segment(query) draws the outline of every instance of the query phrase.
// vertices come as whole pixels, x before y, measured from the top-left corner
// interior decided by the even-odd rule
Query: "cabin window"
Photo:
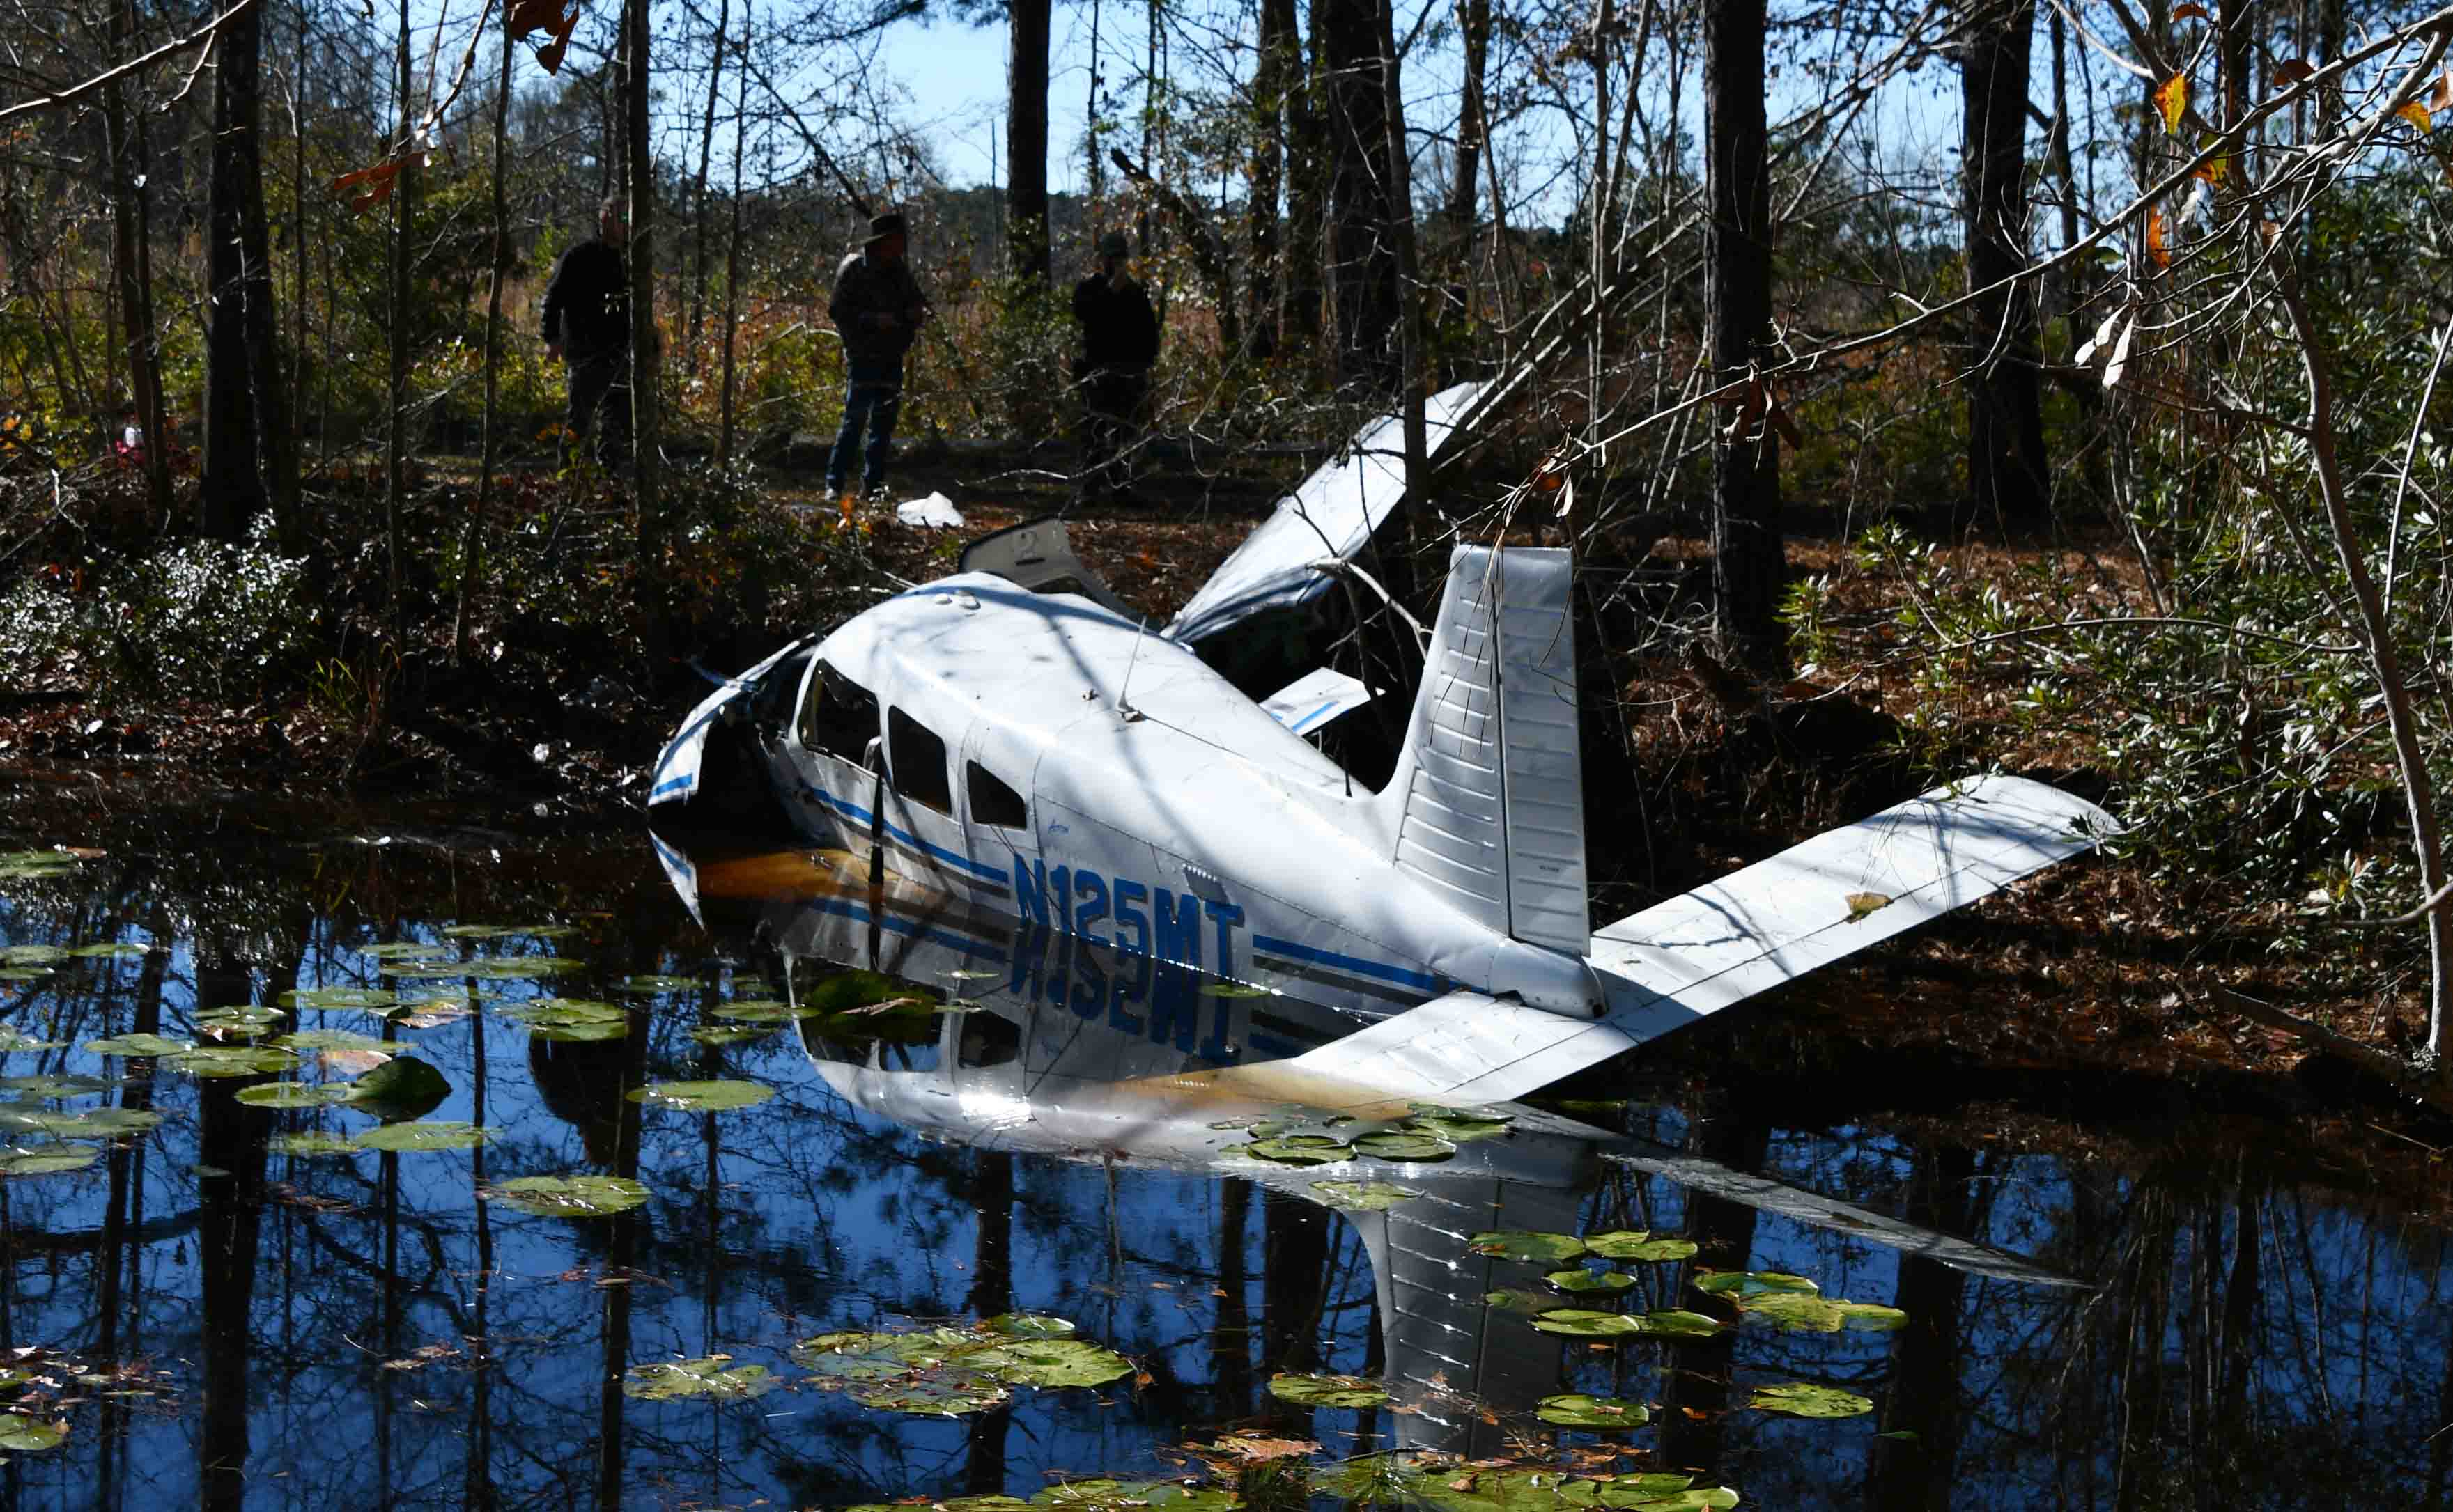
[[[957,1065],[967,1068],[982,1068],[1009,1064],[1018,1060],[1021,1053],[1021,1038],[1018,1026],[995,1013],[984,1010],[961,1014],[962,1026],[957,1045]]]
[[[940,737],[898,707],[888,712],[887,734],[893,788],[907,798],[951,817],[953,810],[946,744]]]
[[[806,648],[788,657],[762,676],[748,696],[749,711],[753,723],[763,730],[772,733],[783,730],[800,690],[812,652]]]
[[[988,771],[976,761],[967,763],[966,779],[972,823],[1014,829],[1026,829],[1028,824],[1026,801],[1016,790]]]
[[[879,706],[875,696],[828,663],[820,662],[808,684],[808,691],[801,712],[800,737],[803,746],[813,751],[824,751],[858,765],[864,761],[868,744],[878,735]]]

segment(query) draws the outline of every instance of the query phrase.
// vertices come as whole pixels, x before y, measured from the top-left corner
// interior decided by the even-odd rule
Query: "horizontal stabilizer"
[[[1329,668],[1318,668],[1302,676],[1261,702],[1259,706],[1298,736],[1315,733],[1344,714],[1369,702],[1374,694],[1361,680]]]

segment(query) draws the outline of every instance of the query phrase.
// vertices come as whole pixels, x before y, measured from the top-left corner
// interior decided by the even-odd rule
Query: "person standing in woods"
[[[826,481],[828,498],[844,498],[853,461],[862,462],[862,493],[871,503],[882,503],[903,386],[905,357],[929,311],[930,305],[906,262],[907,243],[904,214],[890,211],[871,216],[868,239],[839,265],[828,308],[844,347],[848,381],[841,428],[828,457]]]
[[[1137,427],[1160,345],[1159,325],[1146,288],[1131,276],[1127,264],[1128,245],[1125,234],[1111,230],[1097,243],[1101,269],[1075,287],[1071,306],[1085,347],[1074,367],[1084,402],[1077,503],[1131,503],[1131,494],[1123,487],[1119,454]]]
[[[569,446],[575,448],[595,433],[595,459],[609,471],[628,460],[631,418],[628,274],[624,250],[627,240],[627,199],[615,194],[600,203],[597,236],[568,248],[557,264],[547,288],[542,311],[542,332],[548,357],[568,364]]]

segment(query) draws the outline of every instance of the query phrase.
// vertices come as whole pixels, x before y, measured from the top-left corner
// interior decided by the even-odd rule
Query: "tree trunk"
[[[733,146],[730,220],[726,257],[726,300],[724,313],[724,348],[720,402],[720,424],[717,457],[719,470],[728,468],[734,452],[736,423],[736,348],[739,309],[739,261],[743,214],[743,161],[745,156],[742,128],[737,123]],[[746,6],[741,49],[743,59],[737,94],[736,123],[746,120],[749,76],[750,10]]]
[[[1707,229],[1706,296],[1715,387],[1742,379],[1769,361],[1771,243],[1765,101],[1765,0],[1726,0],[1705,8],[1705,116],[1709,213]],[[1762,405],[1749,403],[1731,410],[1738,422],[1716,443],[1712,520],[1715,607],[1719,631],[1741,660],[1765,675],[1786,670],[1786,647],[1776,616],[1785,570],[1777,434]]]
[[[1329,277],[1341,381],[1362,381],[1384,392],[1395,392],[1401,382],[1399,269],[1391,228],[1401,209],[1395,198],[1395,171],[1389,153],[1386,78],[1389,63],[1381,50],[1376,0],[1314,0],[1314,12],[1323,44],[1321,67],[1326,81],[1331,151],[1329,189]]]
[[[252,6],[225,23],[217,35],[209,218],[206,452],[199,500],[199,528],[208,538],[241,540],[252,517],[269,503],[294,496],[294,455],[287,437],[286,393],[279,377],[261,169],[261,10]]]
[[[150,261],[149,141],[142,111],[129,108],[119,80],[106,86],[105,106],[114,237],[114,260],[123,333],[150,504],[156,519],[167,524],[173,508]],[[110,28],[113,61],[133,50],[135,18],[132,0],[111,0]]]
[[[1309,7],[1309,43],[1291,78],[1286,97],[1287,227],[1282,261],[1284,300],[1279,322],[1281,343],[1305,344],[1316,341],[1322,329],[1322,276],[1326,192],[1329,173],[1325,75],[1322,46],[1325,17],[1329,0],[1320,0]]]
[[[396,149],[401,157],[390,200],[392,214],[387,441],[387,487],[388,603],[395,649],[403,639],[407,468],[411,254],[417,169],[410,155],[414,126],[409,0],[398,0],[395,68],[400,121]]]
[[[1487,129],[1485,80],[1491,25],[1490,0],[1457,0],[1456,9],[1463,52],[1463,73],[1456,140],[1449,187],[1444,209],[1453,241],[1461,248],[1468,241],[1475,226],[1478,179]]]
[[[469,665],[472,603],[481,578],[480,563],[484,547],[483,524],[490,505],[498,449],[498,408],[503,286],[509,262],[507,186],[506,182],[508,118],[517,54],[509,28],[503,28],[501,65],[494,108],[490,196],[491,249],[486,343],[480,471],[476,500],[465,523],[461,547],[461,570],[453,629],[454,665],[464,669]]]
[[[709,274],[708,249],[708,184],[715,117],[728,21],[729,0],[719,0],[719,14],[713,30],[710,69],[694,189],[692,230],[692,267],[687,339],[688,371],[695,379],[700,368],[700,339]]]
[[[1301,52],[1294,0],[1259,0],[1257,55],[1253,78],[1251,166],[1246,207],[1248,263],[1246,350],[1256,359],[1266,359],[1276,349],[1281,248],[1281,200],[1286,174],[1286,119],[1300,87]]]
[[[631,223],[628,264],[631,306],[632,491],[637,513],[639,559],[643,568],[655,573],[661,549],[659,507],[660,419],[659,344],[655,307],[656,207],[654,168],[650,141],[650,34],[648,0],[627,0],[626,102],[628,120],[628,194]]]
[[[2028,267],[2024,177],[2034,0],[2010,0],[1998,11],[1987,10],[1968,26],[1963,68],[1964,216],[1969,288],[1980,290],[2012,277]],[[1980,516],[1989,513],[2005,528],[2042,523],[2050,507],[2041,415],[2038,325],[2033,282],[2024,281],[1973,300],[1968,345],[1968,481],[1972,506]]]
[[[1050,61],[1051,0],[1014,0],[1010,7],[1008,107],[1007,129],[1007,173],[1006,231],[1007,270],[1032,286],[1045,288],[1050,275],[1047,175],[1048,117],[1047,95]]]

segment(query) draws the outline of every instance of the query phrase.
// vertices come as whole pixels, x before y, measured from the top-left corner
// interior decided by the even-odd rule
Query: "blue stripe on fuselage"
[[[943,847],[898,827],[889,821],[882,826],[887,834],[907,846],[957,866],[985,881],[1008,886],[1011,879],[1007,871],[978,863],[963,853]],[[876,818],[869,809],[837,797],[806,781],[802,785],[808,795],[861,826],[868,826]]]
[[[1295,941],[1254,935],[1252,942],[1255,952],[1330,966],[1376,979],[1392,982],[1434,994],[1447,990],[1449,985],[1442,978],[1388,964],[1305,945]]]

